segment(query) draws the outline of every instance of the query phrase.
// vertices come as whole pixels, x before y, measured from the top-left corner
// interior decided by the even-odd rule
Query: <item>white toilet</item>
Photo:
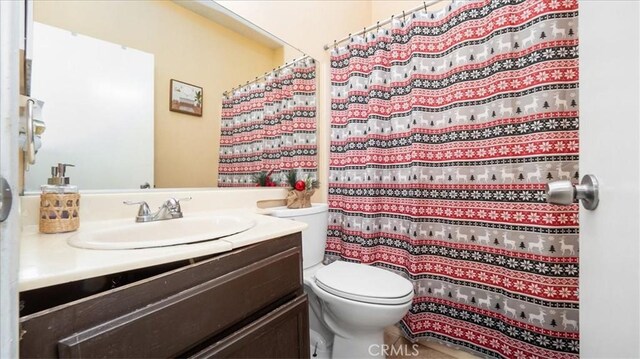
[[[305,290],[309,297],[310,306],[311,356],[318,358],[359,358],[384,357],[382,346],[384,328],[397,322],[406,314],[411,306],[414,294],[411,282],[395,273],[368,265],[337,261],[327,265],[323,265],[328,214],[328,206],[324,204],[313,204],[311,208],[297,209],[288,209],[284,207],[272,208],[271,215],[303,222],[310,226],[302,232],[302,241]]]

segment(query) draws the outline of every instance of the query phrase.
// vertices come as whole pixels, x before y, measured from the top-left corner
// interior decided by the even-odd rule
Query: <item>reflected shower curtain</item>
[[[317,178],[316,119],[316,104],[315,61],[309,57],[267,76],[264,81],[241,87],[227,97],[223,98],[218,186],[223,187],[256,186],[254,176],[261,171],[272,172],[272,179],[277,180],[291,169],[300,169],[313,178]]]
[[[332,49],[332,102],[329,201],[330,208],[327,253],[330,260],[339,259],[385,267],[413,280],[416,294],[412,308],[399,325],[410,339],[436,341],[487,356],[515,358],[573,358],[578,356],[578,206],[556,206],[545,203],[545,183],[553,179],[578,179],[578,72],[577,3],[573,0],[486,0],[474,2],[454,2],[441,12],[419,12],[411,17],[396,19],[389,30],[382,29],[352,39],[347,46]]]

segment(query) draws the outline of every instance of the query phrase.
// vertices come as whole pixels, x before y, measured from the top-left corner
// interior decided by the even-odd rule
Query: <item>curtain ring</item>
[[[379,31],[380,26],[379,23],[381,22],[377,21],[376,26],[376,31]]]
[[[334,39],[334,49],[337,53],[337,40]]]
[[[427,11],[427,7],[426,2],[423,2],[425,14]]]
[[[406,23],[405,11],[403,11],[403,23]]]

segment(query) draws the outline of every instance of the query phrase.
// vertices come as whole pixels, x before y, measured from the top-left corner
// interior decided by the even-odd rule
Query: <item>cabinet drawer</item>
[[[308,322],[308,302],[307,295],[303,295],[280,307],[247,326],[239,330],[220,341],[190,357],[195,359],[216,358],[309,358],[310,354]]]
[[[282,302],[282,298],[292,298],[302,293],[300,236],[297,234],[237,250],[154,277],[90,297],[43,311],[21,318],[21,328],[24,334],[20,344],[21,356],[30,358],[45,357],[151,357],[155,358],[175,356],[211,338],[260,311]]]
[[[65,358],[79,358],[88,352],[94,357],[166,357],[174,355],[193,344],[204,340],[222,328],[227,327],[287,294],[295,291],[299,287],[298,269],[299,257],[297,252],[289,251],[263,260],[218,278],[211,280],[138,310],[102,324],[74,334],[60,341],[59,346],[59,356]],[[248,292],[246,288],[251,288],[256,293]]]

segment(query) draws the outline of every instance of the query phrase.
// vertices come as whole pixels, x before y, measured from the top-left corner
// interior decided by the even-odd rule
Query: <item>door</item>
[[[0,1],[0,59],[0,176],[7,180],[8,186],[13,194],[13,202],[8,216],[0,225],[0,358],[17,358],[18,328],[18,274],[19,252],[19,220],[17,190],[18,176],[18,141],[17,134],[18,130],[19,90],[19,55],[20,43],[24,38],[21,27],[24,23],[25,1]],[[2,209],[8,209],[9,200],[5,198],[2,202]]]
[[[81,34],[72,33],[64,29],[35,22],[33,26],[33,59],[31,89],[30,97],[44,101],[44,118],[39,118],[49,125],[42,137],[44,145],[37,155],[37,161],[25,174],[25,192],[38,192],[44,179],[50,177],[51,166],[63,160],[76,166],[71,172],[71,182],[83,190],[136,188],[148,181],[152,187],[154,180],[154,55]],[[69,136],[69,129],[78,134],[83,136]],[[79,148],[96,150],[78,152]],[[106,172],[110,175],[95,175]]]
[[[600,182],[600,204],[595,211],[580,210],[580,328],[581,358],[640,358],[639,243],[638,229],[639,219],[639,122],[639,27],[640,7],[638,1],[581,1],[579,25],[580,49],[580,174],[595,174]]]

